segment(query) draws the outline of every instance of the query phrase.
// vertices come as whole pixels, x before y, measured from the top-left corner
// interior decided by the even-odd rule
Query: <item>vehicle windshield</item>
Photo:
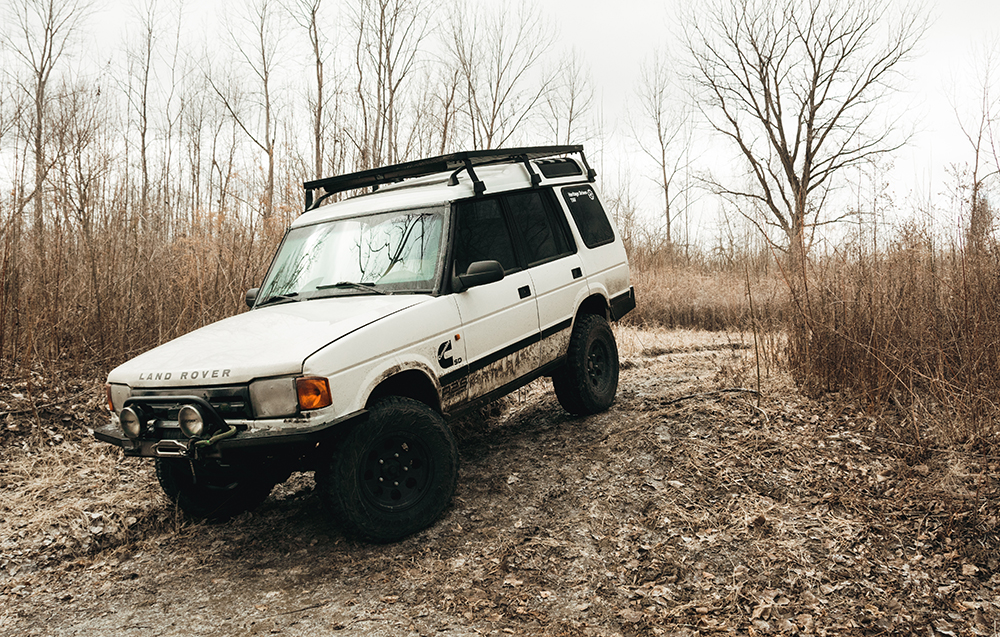
[[[258,306],[285,301],[295,301],[321,297],[401,292],[412,293],[429,293],[434,290],[440,268],[442,238],[447,207],[436,207],[383,213],[369,216],[340,219],[292,229],[287,233],[258,296]]]

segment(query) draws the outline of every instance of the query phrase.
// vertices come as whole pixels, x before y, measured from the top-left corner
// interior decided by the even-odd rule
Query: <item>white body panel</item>
[[[159,387],[204,386],[243,383],[259,378],[302,373],[304,361],[316,351],[372,322],[385,318],[403,309],[426,301],[431,297],[412,295],[372,295],[323,299],[272,306],[237,315],[201,328],[151,350],[117,367],[110,373],[107,381],[137,387]]]
[[[367,398],[378,383],[395,374],[408,370],[416,370],[426,375],[432,382],[465,358],[464,339],[454,337],[463,333],[454,295],[430,297],[381,321],[371,323],[345,338],[332,343],[309,358],[303,367],[303,374],[329,377],[335,415],[342,416],[364,408]],[[448,355],[454,361],[447,367],[441,365]],[[445,343],[450,344],[450,350],[439,355]]]
[[[538,333],[538,319],[535,298],[531,292],[532,282],[529,273],[522,271],[510,274],[500,281],[465,291],[455,295],[466,333],[466,350],[471,371],[468,378],[468,399],[474,399],[498,388],[516,378],[532,371],[540,365],[535,348],[518,346],[520,342]],[[518,290],[528,288],[529,294],[522,298]]]

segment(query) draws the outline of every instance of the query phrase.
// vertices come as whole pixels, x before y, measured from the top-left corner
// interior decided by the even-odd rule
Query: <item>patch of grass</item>
[[[654,263],[632,267],[632,281],[636,289],[637,307],[627,318],[628,322],[641,325],[704,330],[751,330],[755,324],[771,329],[780,325],[786,314],[788,295],[784,282],[774,272],[750,273],[749,296],[746,272],[738,269],[715,269],[691,263],[682,264]]]
[[[926,451],[928,445],[964,445],[994,454],[1000,447],[1000,284],[1000,252],[997,248],[968,250],[958,247],[941,249],[927,233],[906,230],[884,249],[856,249],[839,253],[815,263],[810,270],[810,288],[799,328],[790,335],[792,370],[802,385],[815,391],[848,390],[875,411],[891,410],[906,417],[902,422],[884,430],[883,434],[914,449]]]

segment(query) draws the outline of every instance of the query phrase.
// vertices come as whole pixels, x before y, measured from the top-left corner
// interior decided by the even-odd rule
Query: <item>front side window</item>
[[[441,267],[440,260],[446,208],[438,208],[388,212],[369,216],[340,219],[292,229],[287,233],[258,296],[258,306],[277,300],[299,300],[336,295],[393,292],[429,293],[434,291]]]
[[[466,273],[470,264],[478,261],[493,260],[498,261],[507,273],[515,269],[518,265],[512,242],[503,213],[496,198],[463,202],[458,206],[455,239],[455,273],[460,274]]]

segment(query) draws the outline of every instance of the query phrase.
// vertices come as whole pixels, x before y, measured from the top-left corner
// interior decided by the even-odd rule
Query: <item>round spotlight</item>
[[[126,407],[119,413],[119,419],[121,427],[126,436],[131,439],[136,439],[141,436],[145,428],[145,424],[140,411],[131,407]]]
[[[178,411],[178,423],[183,433],[190,438],[194,438],[201,437],[205,432],[205,423],[202,415],[198,408],[192,405],[185,405]]]

